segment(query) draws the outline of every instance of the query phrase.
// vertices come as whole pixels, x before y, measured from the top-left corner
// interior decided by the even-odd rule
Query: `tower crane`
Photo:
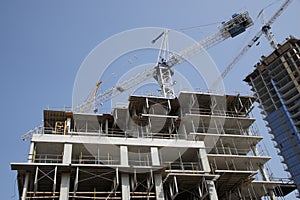
[[[98,94],[94,99],[96,103],[96,105],[102,103],[135,86],[153,77],[157,80],[161,88],[161,92],[164,97],[169,98],[174,98],[175,96],[171,77],[173,74],[172,67],[183,62],[188,59],[202,52],[231,37],[232,38],[242,33],[249,27],[253,25],[253,21],[249,15],[250,14],[246,11],[239,14],[233,14],[231,19],[223,23],[218,27],[219,31],[203,40],[198,42],[184,50],[175,55],[170,56],[170,59],[158,63],[154,68],[148,69],[126,80],[118,85],[108,89],[102,93]],[[77,106],[73,110],[76,112],[90,112],[89,107],[85,106],[91,102],[85,100],[83,103]],[[159,39],[160,37],[164,37],[166,33],[162,33],[156,38],[151,42],[153,43]],[[80,109],[85,108],[87,109]]]
[[[94,89],[88,97],[84,102],[83,104],[80,104],[77,108],[78,111],[81,112],[85,113],[91,111],[91,110],[94,104],[94,112],[97,112],[97,109],[95,105],[95,99],[100,86],[102,82],[100,81],[99,80],[96,84],[96,85]]]
[[[262,19],[263,25],[261,29],[241,51],[225,69],[222,73],[220,77],[214,82],[212,86],[213,88],[211,89],[216,89],[216,87],[220,81],[226,77],[226,76],[239,61],[248,51],[259,39],[263,34],[264,34],[266,38],[270,44],[273,49],[277,49],[278,48],[278,44],[274,38],[273,34],[270,30],[272,25],[276,20],[290,4],[293,0],[285,0],[285,1],[281,6],[274,14],[265,24],[265,21],[263,20]],[[259,16],[264,14],[262,9],[259,14]]]

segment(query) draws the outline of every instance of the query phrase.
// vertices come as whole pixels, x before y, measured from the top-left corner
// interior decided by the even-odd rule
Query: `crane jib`
[[[140,73],[121,83],[117,86],[115,86],[107,90],[93,98],[91,102],[84,102],[79,106],[75,107],[75,111],[90,112],[87,105],[93,105],[93,100],[97,103],[94,104],[102,104],[112,98],[129,89],[134,87],[147,80],[154,77],[158,80],[158,83],[163,90],[165,94],[170,97],[175,97],[174,89],[173,89],[171,76],[173,75],[173,71],[170,69],[175,65],[181,63],[198,54],[206,50],[231,37],[233,38],[242,33],[249,27],[253,25],[253,21],[249,15],[248,11],[238,14],[234,14],[231,19],[223,23],[218,27],[219,31],[203,40],[194,44],[188,48],[183,50],[176,55],[172,55],[170,59],[165,62],[165,67],[162,65],[154,66],[154,69],[145,70],[144,72]],[[162,33],[151,42],[155,42],[164,35]]]

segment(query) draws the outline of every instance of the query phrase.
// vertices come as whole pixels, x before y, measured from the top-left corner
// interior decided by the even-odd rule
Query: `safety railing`
[[[232,155],[247,155],[251,150],[250,148],[246,149],[241,149],[230,147],[214,147],[212,148],[207,148],[207,150],[208,150],[210,154],[215,154]]]
[[[48,154],[36,154],[32,156],[32,162],[37,163],[62,163],[63,156],[62,155]]]
[[[212,111],[211,109],[197,108],[191,108],[190,113],[191,114],[208,115],[216,116],[233,117],[245,117],[247,116],[245,112],[237,112],[225,110],[214,110]]]
[[[92,156],[80,155],[78,158],[74,159],[72,159],[72,163],[77,164],[82,164],[99,165],[118,165],[120,164],[120,160],[115,159],[111,156]]]
[[[197,171],[202,171],[203,169],[200,163],[198,162],[165,162],[164,161],[163,166],[165,166],[165,170],[180,170]]]
[[[31,134],[48,134],[67,135],[90,136],[113,137],[136,138],[147,138],[170,139],[184,139],[185,133],[179,133],[178,128],[174,128],[174,130],[166,130],[162,131],[152,132],[150,128],[145,127],[133,126],[129,129],[123,130],[117,127],[116,128],[110,127],[104,130],[100,127],[95,129],[87,128],[74,128],[68,131],[62,132],[58,132],[52,127],[45,127],[41,126],[37,131]],[[194,124],[190,131],[194,131],[198,133],[221,134],[245,135],[249,135],[249,130],[242,127],[232,128],[225,128],[220,125],[220,127],[209,127],[205,126],[201,126],[201,122],[198,124]],[[252,135],[257,135],[256,133],[252,133]]]
[[[128,160],[128,164],[131,166],[151,166],[152,164],[151,160],[149,159],[145,159],[141,160]]]
[[[241,149],[242,148],[228,147],[221,147],[217,146],[215,147],[206,147],[207,153],[212,154],[230,155],[250,156],[269,156],[269,154],[265,151],[261,149],[256,150],[255,154],[249,145],[249,148],[245,148]]]
[[[217,158],[211,158],[209,159],[210,165],[210,167],[213,172],[216,172],[217,170],[221,170],[240,171],[257,171],[256,163],[249,159],[247,162],[241,165],[240,162],[234,159],[230,158],[225,158],[221,161],[216,159]]]
[[[248,133],[248,129],[236,128],[237,129],[220,127],[219,128],[211,127],[196,127],[195,125],[195,130],[197,133],[201,133],[224,134],[241,135],[249,135]]]
[[[66,135],[87,136],[94,136],[109,137],[113,137],[134,138],[148,138],[173,139],[177,139],[180,137],[179,136],[176,132],[172,133],[168,133],[162,132],[163,133],[158,132],[154,133],[155,132],[150,132],[138,130],[130,130],[122,131],[124,130],[110,128],[108,131],[104,131],[100,129],[72,129],[68,132],[67,130],[65,134],[60,132],[56,132],[54,128],[49,128],[42,127],[41,131],[35,134],[45,134]]]

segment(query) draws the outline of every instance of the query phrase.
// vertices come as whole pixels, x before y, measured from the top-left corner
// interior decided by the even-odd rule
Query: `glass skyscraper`
[[[281,45],[268,56],[262,56],[260,62],[255,65],[255,70],[244,79],[251,87],[258,99],[259,105],[264,115],[264,119],[267,123],[271,133],[274,137],[274,141],[277,143],[276,147],[280,150],[280,154],[283,158],[294,181],[297,186],[299,192],[300,190],[300,119],[300,40],[297,39],[291,36],[285,43]]]

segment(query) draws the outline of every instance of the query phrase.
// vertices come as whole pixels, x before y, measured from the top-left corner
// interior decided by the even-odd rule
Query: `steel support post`
[[[23,188],[21,200],[26,200],[28,187],[29,179],[29,173],[27,172],[25,176],[25,179]]]

